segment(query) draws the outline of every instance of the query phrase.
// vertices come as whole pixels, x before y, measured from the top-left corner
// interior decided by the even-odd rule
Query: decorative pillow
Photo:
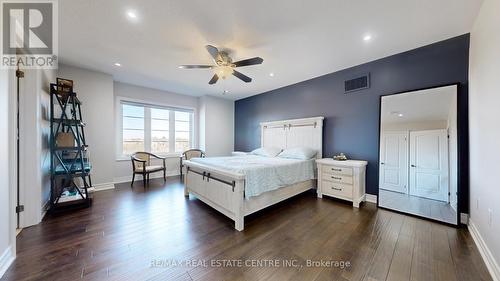
[[[295,147],[297,148],[292,148],[283,150],[278,156],[278,157],[285,158],[297,159],[302,160],[306,160],[311,159],[316,156],[317,152],[316,150],[305,147]]]
[[[262,147],[252,151],[251,154],[256,155],[268,157],[275,157],[282,152],[282,150],[281,148],[273,147]]]

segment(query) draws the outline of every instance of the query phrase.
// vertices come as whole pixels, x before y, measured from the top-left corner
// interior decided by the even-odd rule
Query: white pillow
[[[316,150],[310,148],[304,147],[295,147],[297,148],[292,148],[283,150],[277,157],[305,160],[311,159],[316,156],[317,152]]]
[[[276,157],[282,150],[281,148],[273,147],[262,147],[252,151],[251,154],[256,155],[268,157]]]

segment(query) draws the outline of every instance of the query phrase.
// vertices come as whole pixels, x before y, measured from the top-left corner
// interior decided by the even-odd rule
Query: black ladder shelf
[[[51,159],[51,199],[50,210],[56,212],[62,210],[72,209],[90,206],[92,201],[91,194],[91,164],[89,158],[88,147],[86,143],[84,130],[85,124],[82,120],[81,104],[72,88],[64,88],[57,84],[50,84],[51,116],[51,133],[50,137]]]

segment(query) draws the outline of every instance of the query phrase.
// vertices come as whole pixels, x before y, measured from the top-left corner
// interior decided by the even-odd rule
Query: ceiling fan
[[[258,57],[233,62],[232,59],[226,51],[220,51],[215,47],[211,45],[206,45],[206,48],[212,57],[216,65],[180,65],[179,68],[186,69],[211,69],[215,72],[213,78],[207,83],[211,84],[215,84],[219,78],[226,79],[228,76],[233,75],[245,82],[248,83],[253,79],[235,70],[234,68],[238,67],[262,64],[263,60],[262,58]]]

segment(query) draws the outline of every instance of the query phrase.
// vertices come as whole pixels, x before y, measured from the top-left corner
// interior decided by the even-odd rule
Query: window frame
[[[151,115],[151,108],[155,108],[169,110],[169,152],[163,153],[154,153],[164,157],[179,157],[182,153],[181,151],[175,152],[175,112],[178,111],[191,113],[190,132],[190,148],[196,148],[197,146],[196,122],[197,118],[197,109],[193,107],[164,104],[158,103],[152,104],[151,101],[147,101],[122,97],[116,97],[115,105],[116,111],[115,117],[116,137],[116,160],[119,161],[130,160],[130,155],[124,154],[123,151],[123,119],[122,104],[129,104],[135,106],[142,106],[145,108],[144,113],[144,151],[151,151],[152,140]]]

